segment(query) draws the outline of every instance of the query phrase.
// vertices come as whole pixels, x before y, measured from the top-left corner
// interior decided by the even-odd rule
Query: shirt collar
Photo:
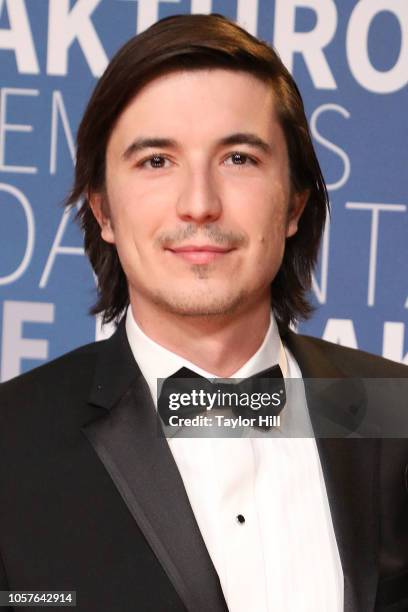
[[[155,404],[157,405],[157,378],[166,378],[182,368],[186,367],[206,378],[218,378],[217,376],[204,370],[195,364],[155,342],[143,332],[135,320],[130,306],[126,315],[126,332],[133,355],[149,387]],[[253,375],[274,365],[279,364],[283,374],[286,378],[288,368],[285,354],[273,313],[271,311],[270,323],[264,339],[261,345],[248,361],[231,376],[235,378],[244,378]]]

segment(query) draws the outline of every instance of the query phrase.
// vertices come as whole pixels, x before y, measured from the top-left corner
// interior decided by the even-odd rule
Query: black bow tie
[[[280,367],[277,365],[258,373],[237,383],[212,382],[187,368],[183,367],[174,374],[164,380],[158,400],[158,413],[166,426],[182,424],[182,419],[191,418],[201,414],[211,415],[211,409],[223,409],[245,419],[252,419],[251,425],[264,429],[268,429],[277,422],[269,417],[277,417],[285,405],[286,399],[285,387],[283,375]],[[177,418],[170,421],[171,416]]]

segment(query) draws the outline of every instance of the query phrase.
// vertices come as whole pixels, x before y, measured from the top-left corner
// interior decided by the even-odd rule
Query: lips
[[[202,264],[209,263],[224,257],[235,249],[232,248],[222,247],[214,245],[186,245],[179,247],[166,249],[176,256],[191,263]]]

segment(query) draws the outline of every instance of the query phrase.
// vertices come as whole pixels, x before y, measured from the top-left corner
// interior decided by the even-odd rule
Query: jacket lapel
[[[378,577],[377,563],[379,526],[378,522],[379,510],[378,506],[379,440],[359,437],[355,432],[363,410],[364,399],[355,383],[329,361],[327,357],[314,341],[289,332],[283,340],[298,362],[304,379],[308,405],[314,430],[326,486],[333,523],[344,574],[344,612],[368,612],[374,609]],[[335,421],[325,416],[323,408],[328,397],[323,391],[323,403],[321,390],[326,388],[323,381],[312,381],[316,379],[339,379],[340,396],[334,393],[334,404],[327,409],[331,415],[337,410]],[[357,414],[357,423],[353,418]]]
[[[116,333],[102,346],[89,402],[105,409],[102,415],[82,428],[111,477],[120,494],[186,607],[190,612],[225,612],[227,609],[218,577],[210,558],[195,519],[181,478],[167,442],[162,433],[148,387],[134,359],[127,341],[125,328],[123,320]]]

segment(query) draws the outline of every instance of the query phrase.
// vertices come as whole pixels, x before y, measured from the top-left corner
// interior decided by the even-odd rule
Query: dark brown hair
[[[114,245],[105,242],[100,235],[100,229],[89,205],[89,195],[94,192],[102,192],[105,184],[105,157],[108,140],[121,113],[142,87],[159,75],[179,69],[191,70],[215,67],[249,72],[270,85],[274,92],[278,115],[284,132],[288,149],[292,192],[310,190],[310,195],[295,235],[287,239],[282,265],[271,286],[272,307],[282,333],[293,322],[307,317],[312,309],[305,295],[311,284],[311,274],[316,258],[328,208],[328,198],[325,184],[312,143],[301,96],[295,82],[273,49],[221,15],[179,15],[163,19],[129,41],[117,52],[99,81],[87,106],[77,134],[77,155],[74,185],[65,205],[72,206],[81,201],[77,215],[84,233],[84,246],[98,280],[98,299],[90,314],[102,313],[104,322],[117,321],[129,302],[127,281]]]

